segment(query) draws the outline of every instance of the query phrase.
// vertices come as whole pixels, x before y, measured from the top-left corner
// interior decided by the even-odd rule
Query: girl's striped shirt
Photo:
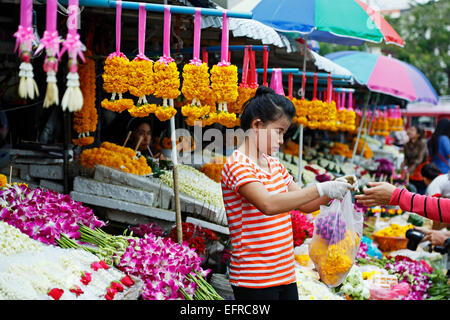
[[[292,227],[290,213],[286,212],[271,216],[265,215],[238,193],[239,188],[246,183],[255,182],[261,182],[271,195],[288,191],[288,185],[294,180],[278,160],[265,154],[271,172],[261,169],[258,165],[239,150],[235,150],[223,166],[221,183],[223,197],[229,228],[232,247],[232,253],[230,269],[230,281],[232,285],[251,288],[263,288],[286,284],[295,283],[294,262],[294,253]]]

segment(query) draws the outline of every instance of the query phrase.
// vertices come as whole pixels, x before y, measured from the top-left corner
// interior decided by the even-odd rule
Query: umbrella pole
[[[176,137],[175,122],[175,116],[170,119],[171,136],[172,150],[173,173],[174,193],[175,206],[176,220],[176,226],[178,243],[182,243],[183,239],[182,228],[182,224],[179,193],[178,175],[177,164],[178,166],[177,155]],[[173,99],[169,99],[170,106],[174,107],[173,106]]]
[[[370,90],[369,92],[366,101],[364,105],[363,113],[357,136],[356,142],[354,146],[351,162],[349,163],[353,164],[354,162],[355,157],[359,140],[361,135],[362,127],[364,123],[366,115],[366,113],[370,98],[371,94]]]
[[[367,129],[366,132],[365,136],[368,136],[370,133],[373,121],[375,117],[375,113],[377,106],[379,98],[379,94],[378,92],[375,103],[374,110],[371,115],[371,118]],[[364,141],[362,149],[360,156],[360,157],[359,164],[363,156],[364,150],[367,143],[367,139],[364,139]]]
[[[299,156],[298,169],[299,167],[298,174],[298,183],[302,183],[301,182],[303,163],[303,132],[304,128],[303,124],[300,124],[299,131],[300,129],[299,144]],[[308,35],[305,35],[304,44],[303,68],[303,70],[304,74],[306,71],[306,63],[307,47]],[[302,89],[302,100],[305,96],[305,93],[306,89],[305,87],[303,91]]]

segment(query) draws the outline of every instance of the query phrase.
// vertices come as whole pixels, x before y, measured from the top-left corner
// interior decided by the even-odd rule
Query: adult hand
[[[414,227],[414,229],[423,233],[424,235],[424,239],[423,237],[422,242],[430,240],[431,236],[431,234],[435,231],[430,229],[421,227]]]
[[[329,181],[325,182],[316,184],[317,189],[320,196],[320,197],[325,196],[330,197],[328,198],[342,200],[347,192],[353,187],[349,184],[350,183],[339,181]]]
[[[354,175],[348,175],[346,176],[340,177],[335,180],[336,181],[346,182],[350,184],[352,188],[349,190],[355,191],[359,191],[359,185],[357,177]]]
[[[363,190],[364,194],[358,195],[355,196],[357,202],[365,206],[370,207],[381,205],[389,205],[392,195],[395,191],[396,187],[386,182],[371,182],[368,184],[371,188],[364,187]]]
[[[437,246],[443,246],[445,241],[448,237],[448,235],[446,232],[440,231],[434,231],[436,232],[432,232],[429,239],[432,245]]]

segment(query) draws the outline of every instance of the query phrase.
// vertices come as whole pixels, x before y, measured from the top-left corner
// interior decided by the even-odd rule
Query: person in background
[[[435,196],[439,197],[442,195],[441,188],[449,179],[448,175],[442,174],[440,170],[432,163],[428,163],[423,166],[421,170],[421,173],[424,179],[424,183],[427,185],[426,195],[431,196]]]
[[[149,119],[143,118],[133,118],[129,123],[127,127],[127,133],[131,131],[131,135],[126,144],[126,146],[134,150],[137,149],[144,156],[149,156],[156,159],[164,160],[164,156],[159,152],[153,149],[151,145],[152,139],[152,130],[151,125]],[[141,142],[139,143],[140,138]]]
[[[428,146],[429,152],[431,158],[431,162],[437,166],[441,172],[445,174],[449,172],[450,150],[450,120],[446,118],[442,118],[438,123],[434,132],[428,142]]]
[[[426,188],[423,178],[421,174],[421,170],[422,166],[426,163],[428,159],[428,155],[426,142],[424,138],[424,130],[418,126],[411,126],[407,132],[409,140],[404,146],[404,151],[405,159],[402,167],[407,167],[407,171],[409,175],[410,183],[415,186],[419,194],[425,194]]]

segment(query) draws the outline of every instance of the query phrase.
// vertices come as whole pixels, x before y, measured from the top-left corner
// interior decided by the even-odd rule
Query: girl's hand
[[[320,196],[326,196],[332,199],[335,199],[342,200],[347,192],[352,189],[352,185],[346,182],[340,181],[329,181],[325,182],[316,184],[317,189]]]
[[[370,207],[381,205],[389,205],[392,195],[395,191],[396,187],[386,182],[370,182],[369,185],[371,188],[364,187],[363,190],[364,194],[356,195],[357,202],[365,206]]]

